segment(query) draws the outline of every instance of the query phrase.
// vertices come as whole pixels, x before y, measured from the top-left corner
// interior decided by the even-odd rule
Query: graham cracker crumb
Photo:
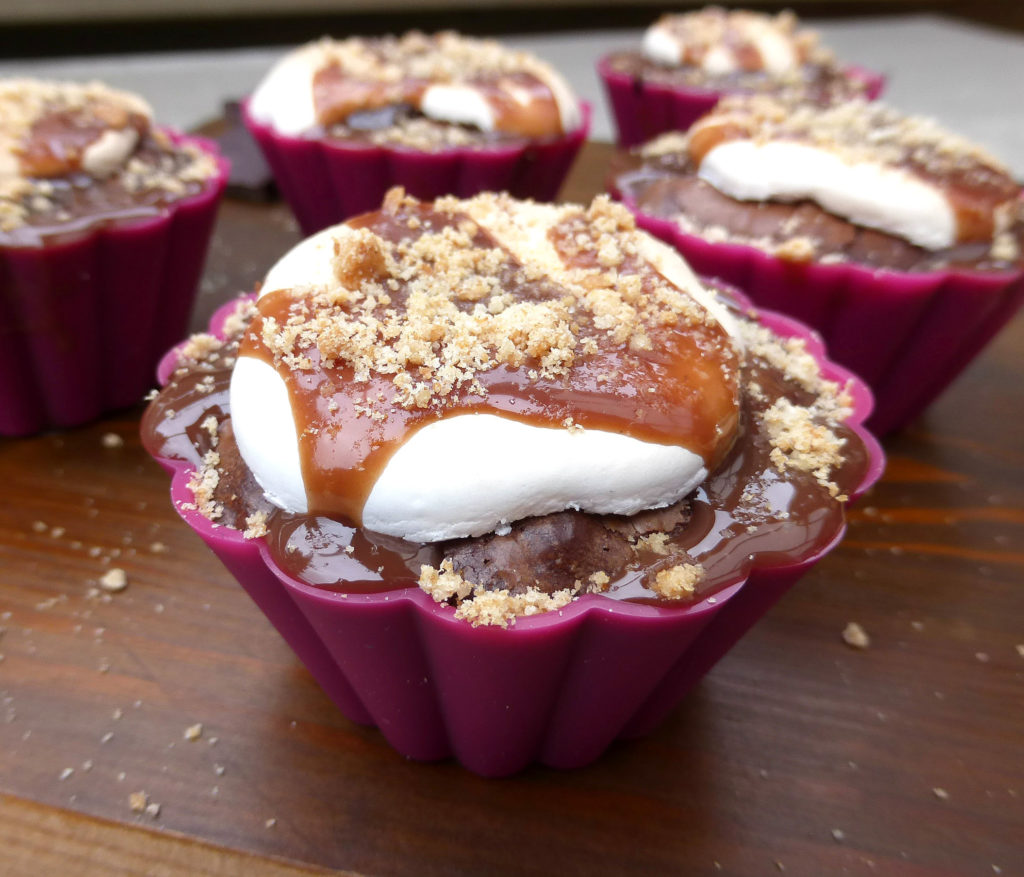
[[[777,257],[785,261],[800,263],[809,263],[815,260],[817,249],[815,243],[810,238],[798,236],[790,238],[775,248],[774,252]]]
[[[664,532],[656,531],[645,536],[639,537],[636,541],[636,547],[640,550],[646,550],[658,555],[667,556],[671,551],[668,544],[669,534]]]
[[[549,612],[562,608],[570,603],[575,597],[574,591],[566,589],[549,594],[532,587],[522,594],[513,594],[506,590],[486,591],[476,586],[473,592],[472,599],[464,600],[460,603],[455,613],[457,618],[467,620],[474,626],[496,626],[505,628],[514,623],[517,617]]]
[[[455,572],[451,559],[444,558],[438,570],[428,565],[421,566],[419,586],[437,602],[446,602],[453,598],[464,599],[468,597],[472,591],[473,585],[463,579],[461,575]]]
[[[148,794],[144,791],[137,791],[130,794],[128,799],[131,810],[138,813],[144,812],[149,802]]]
[[[125,444],[123,438],[119,435],[112,432],[108,432],[103,435],[101,439],[101,443],[104,448],[112,449],[121,447]]]
[[[215,498],[215,491],[220,479],[218,468],[220,461],[220,454],[213,450],[208,450],[204,456],[199,467],[192,474],[187,484],[188,488],[193,492],[195,504],[182,504],[183,509],[190,505],[211,521],[215,521],[223,515],[223,507]]]
[[[474,626],[496,626],[505,628],[514,623],[516,617],[527,616],[559,609],[571,602],[576,596],[572,590],[567,589],[548,594],[536,588],[530,588],[524,593],[514,594],[505,589],[490,591],[467,581],[455,571],[451,560],[445,557],[439,570],[427,565],[421,566],[420,587],[434,598],[436,602],[447,602],[456,597],[459,601],[455,614],[457,618],[469,621]]]
[[[107,571],[99,580],[99,585],[104,591],[111,592],[118,592],[122,591],[127,587],[128,583],[126,572],[121,568],[114,567]]]
[[[871,640],[869,636],[862,626],[855,622],[849,622],[844,629],[842,633],[842,638],[845,643],[852,648],[860,650],[866,650],[871,644]]]
[[[259,538],[265,536],[269,532],[267,527],[268,513],[265,511],[258,511],[248,515],[245,519],[246,528],[243,532],[244,538],[249,539]]]
[[[694,597],[697,585],[704,577],[704,568],[699,564],[679,564],[670,568],[658,572],[650,587],[661,596],[673,600],[688,600]]]
[[[187,727],[183,733],[184,739],[191,741],[195,741],[201,738],[203,731],[203,726],[200,722]]]

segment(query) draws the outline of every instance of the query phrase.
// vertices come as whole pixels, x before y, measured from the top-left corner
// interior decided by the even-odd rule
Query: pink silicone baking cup
[[[492,146],[476,148],[455,148],[434,152],[282,135],[253,118],[245,101],[242,108],[243,120],[265,155],[282,194],[307,235],[361,213],[379,209],[386,191],[398,185],[417,198],[429,201],[445,195],[468,197],[484,191],[505,191],[517,197],[545,201],[554,200],[589,130],[591,111],[589,104],[581,103],[583,121],[578,129],[562,138],[514,146]]]
[[[667,131],[685,131],[700,117],[711,110],[727,92],[667,85],[656,82],[638,80],[631,75],[615,70],[610,63],[610,54],[599,61],[597,67],[616,125],[619,146],[628,147],[643,143]],[[883,92],[886,76],[853,65],[844,71],[847,78],[864,82],[867,97],[874,100]]]
[[[49,428],[74,426],[96,419],[104,413],[136,403],[153,385],[155,367],[167,348],[184,334],[196,293],[220,197],[227,181],[228,165],[211,142],[172,134],[176,142],[196,144],[216,158],[218,172],[199,193],[174,203],[151,218],[103,224],[43,246],[0,247],[0,435],[25,436]]]
[[[275,565],[262,540],[245,540],[238,531],[217,527],[196,511],[184,507],[194,499],[187,485],[192,471],[184,461],[156,457],[172,477],[171,499],[185,521],[199,534],[258,605],[343,713],[354,722],[377,726],[396,751],[416,760],[452,758],[485,777],[511,774],[536,761],[557,768],[579,767],[596,759],[615,740],[649,733],[696,683],[804,572],[839,542],[846,527],[838,527],[829,545],[797,562],[782,566],[755,557],[744,577],[691,605],[668,608],[618,601],[599,595],[584,596],[560,611],[519,619],[509,628],[473,627],[415,586],[384,593],[347,595],[312,587],[289,576]],[[865,477],[852,496],[859,496],[877,480],[885,464],[881,449],[861,425],[872,407],[870,391],[847,371],[825,360],[821,339],[783,315],[763,313],[763,322],[781,335],[802,337],[830,379],[850,381],[855,410],[850,422],[866,446],[870,462]],[[178,361],[174,350],[162,362],[159,377],[165,383]],[[210,330],[219,333],[233,302],[214,315]]]
[[[809,325],[823,336],[830,357],[858,375],[872,388],[876,406],[866,426],[880,436],[905,427],[928,407],[1014,315],[1024,301],[1024,271],[997,272],[939,271],[913,273],[881,270],[853,264],[795,263],[776,258],[754,247],[728,243],[713,243],[682,231],[674,222],[642,213],[630,197],[623,201],[636,214],[638,225],[676,247],[697,272],[739,288],[758,306],[784,312]]]

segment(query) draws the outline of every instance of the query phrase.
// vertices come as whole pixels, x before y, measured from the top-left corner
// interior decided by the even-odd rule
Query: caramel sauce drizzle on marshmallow
[[[325,127],[344,122],[354,112],[404,104],[420,110],[432,86],[459,86],[477,93],[493,114],[495,131],[536,139],[565,134],[552,71],[546,64],[526,54],[505,49],[494,41],[470,40],[447,32],[430,37],[414,32],[397,39],[387,38],[376,40],[351,39],[341,42],[321,42],[322,64],[313,77],[313,101],[318,123]]]
[[[286,382],[296,423],[303,477],[310,511],[331,511],[359,524],[364,503],[388,459],[414,431],[432,421],[464,413],[487,412],[542,427],[610,430],[656,443],[680,445],[700,455],[710,469],[719,464],[735,442],[739,416],[739,353],[727,331],[695,298],[666,279],[643,254],[631,214],[602,197],[588,207],[538,205],[488,193],[463,202],[450,197],[425,205],[394,189],[380,212],[350,220],[335,244],[334,279],[327,287],[272,291],[258,299],[256,315],[240,346],[240,356],[255,356],[272,365]]]
[[[955,243],[991,242],[1015,215],[1022,190],[1002,163],[979,147],[948,132],[929,119],[905,116],[882,104],[857,100],[829,108],[795,105],[771,96],[726,98],[691,128],[685,140],[689,154],[697,168],[715,148],[734,141],[752,141],[755,145],[790,142],[808,146],[836,156],[849,165],[871,164],[886,169],[905,172],[938,192],[951,209],[955,220]]]

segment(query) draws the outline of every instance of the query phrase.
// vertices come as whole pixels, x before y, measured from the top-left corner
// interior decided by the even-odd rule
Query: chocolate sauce
[[[120,175],[97,179],[80,170],[73,170],[61,176],[46,178],[49,193],[39,207],[31,202],[23,223],[10,229],[0,231],[0,246],[33,247],[52,245],[75,238],[96,227],[126,223],[157,216],[169,205],[202,191],[205,182],[186,182],[178,192],[159,187],[128,189]],[[163,144],[148,134],[140,142],[133,155],[141,164],[162,174],[172,175],[192,161],[191,157],[180,150]],[[51,157],[61,151],[53,138],[49,136],[45,150]],[[43,152],[37,152],[34,159],[41,166],[45,165]],[[69,152],[60,157],[61,162],[70,161]],[[78,148],[68,145],[67,150]]]
[[[771,447],[758,413],[782,395],[803,404],[807,394],[775,368],[753,357],[744,369],[743,385],[754,379],[763,389],[763,398],[743,397],[739,438],[705,483],[675,507],[625,518],[569,512],[559,514],[589,519],[582,528],[540,518],[513,525],[512,534],[423,545],[370,532],[336,516],[291,514],[270,508],[233,447],[228,397],[233,350],[210,362],[194,364],[177,372],[143,416],[142,441],[153,456],[182,459],[196,467],[214,440],[203,424],[211,414],[222,422],[216,450],[244,472],[221,479],[216,499],[225,506],[219,523],[244,529],[244,519],[255,510],[269,510],[266,539],[272,561],[291,576],[313,586],[353,593],[386,591],[417,587],[421,564],[438,567],[443,557],[452,557],[457,569],[472,569],[472,552],[490,551],[493,540],[515,538],[524,528],[543,529],[554,542],[521,539],[516,551],[492,555],[504,559],[502,574],[485,582],[484,587],[510,587],[517,591],[533,585],[552,591],[571,585],[565,575],[586,582],[592,573],[604,572],[610,581],[598,588],[610,598],[668,604],[647,587],[659,571],[683,563],[701,563],[706,573],[696,590],[705,594],[741,578],[755,554],[759,566],[787,565],[803,560],[832,542],[843,523],[842,504],[810,475],[792,470],[780,475],[770,458]],[[843,465],[831,476],[842,492],[852,491],[861,481],[868,465],[866,449],[853,431],[841,426],[836,432],[845,439]],[[668,553],[659,553],[636,536],[666,531]],[[545,580],[537,579],[536,570],[545,569]],[[579,533],[590,533],[581,547]],[[492,561],[481,555],[480,568]]]

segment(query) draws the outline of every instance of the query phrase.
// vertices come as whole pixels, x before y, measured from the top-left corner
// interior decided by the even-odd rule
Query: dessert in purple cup
[[[862,426],[872,401],[864,385],[826,359],[820,339],[786,316],[752,313],[742,298],[705,289],[673,250],[636,229],[629,212],[604,198],[587,207],[541,205],[493,195],[425,204],[393,191],[380,211],[322,232],[298,245],[270,271],[259,293],[222,307],[205,333],[172,350],[159,369],[163,388],[142,419],[143,443],[171,475],[174,506],[230,570],[345,714],[355,722],[376,725],[399,753],[422,761],[452,757],[484,776],[508,775],[535,761],[564,769],[588,764],[616,739],[645,735],[795,580],[842,539],[845,502],[863,493],[882,473],[882,451]]]
[[[698,272],[741,288],[758,306],[780,310],[805,322],[822,334],[831,357],[861,376],[873,389],[876,405],[868,426],[879,435],[904,427],[932,402],[1013,315],[1024,300],[1024,218],[1020,188],[1006,168],[980,148],[942,130],[930,120],[904,116],[879,103],[854,102],[835,108],[796,107],[770,98],[728,98],[685,134],[666,134],[637,150],[615,174],[611,186],[646,229],[675,246]]]
[[[139,401],[152,385],[154,369],[169,344],[185,332],[228,168],[212,144],[153,126],[149,108],[138,97],[101,86],[12,80],[0,84],[0,400],[0,436],[28,435],[47,428],[75,426]]]
[[[263,151],[281,191],[306,235],[377,207],[391,186],[400,186],[423,200],[449,195],[467,197],[482,191],[506,191],[518,197],[553,200],[587,135],[591,109],[577,99],[561,75],[549,65],[525,53],[512,51],[493,41],[473,39],[447,32],[429,36],[413,31],[401,37],[325,39],[298,48],[277,62],[243,107],[243,120]]]
[[[862,96],[873,99],[882,94],[885,78],[861,67],[840,65],[830,51],[821,46],[814,31],[799,29],[795,15],[786,11],[773,17],[753,12],[710,7],[694,12],[663,16],[645,31],[642,50],[613,52],[599,60],[598,69],[616,124],[619,146],[627,147],[643,143],[666,131],[685,130],[729,94],[781,94],[819,104],[839,102]]]

